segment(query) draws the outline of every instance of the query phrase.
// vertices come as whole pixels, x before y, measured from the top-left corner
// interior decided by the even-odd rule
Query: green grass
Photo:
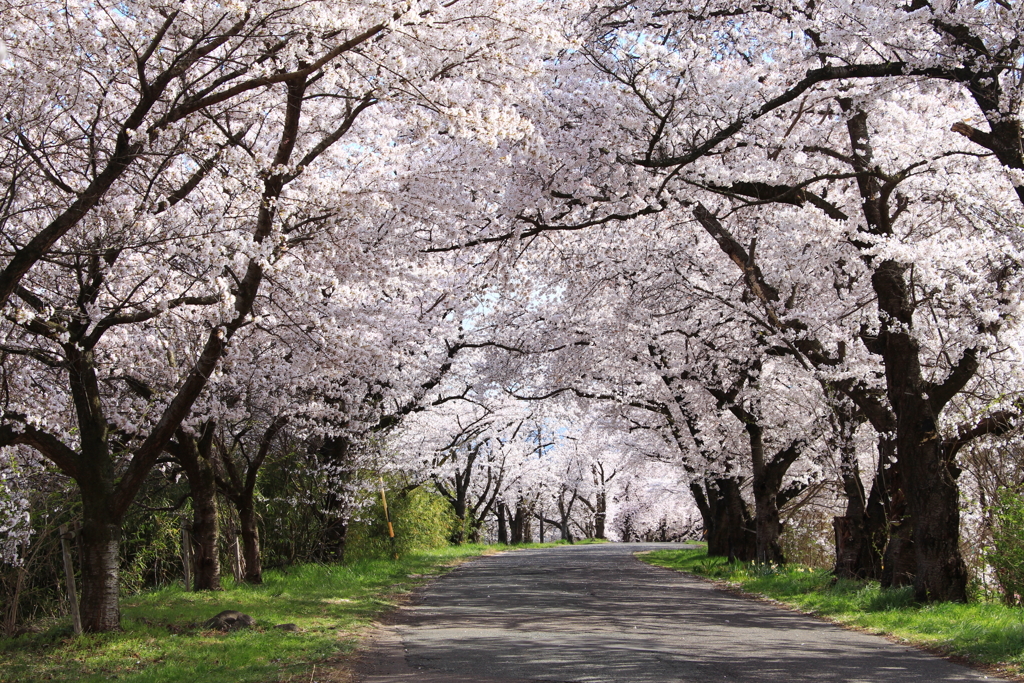
[[[877,582],[835,580],[827,570],[811,569],[794,565],[778,566],[759,566],[748,563],[727,563],[724,558],[709,558],[704,549],[696,550],[662,550],[640,555],[640,559],[652,564],[688,572],[727,582],[747,592],[760,594],[813,614],[874,633],[883,634],[980,664],[998,667],[1017,675],[1024,673],[1024,611],[992,602],[915,604],[911,588],[881,589]]]
[[[466,545],[459,547],[413,553],[396,560],[367,560],[345,565],[306,565],[266,572],[263,586],[234,586],[229,579],[224,591],[196,593],[182,591],[180,586],[148,591],[122,600],[122,632],[74,637],[68,624],[57,625],[44,632],[0,640],[0,682],[79,681],[91,683],[115,679],[131,683],[220,683],[309,681],[314,664],[322,666],[326,658],[352,651],[362,630],[417,585],[446,572],[459,560],[491,551],[494,546]],[[230,633],[203,630],[201,623],[226,608],[250,614],[258,623],[255,629]],[[287,623],[295,623],[302,632],[286,632],[272,626]]]

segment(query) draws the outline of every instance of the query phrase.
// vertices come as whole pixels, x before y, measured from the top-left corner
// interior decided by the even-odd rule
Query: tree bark
[[[349,503],[345,489],[355,475],[350,455],[351,443],[346,437],[330,437],[325,439],[319,451],[319,455],[324,467],[333,473],[333,484],[327,496],[324,508],[326,517],[319,550],[316,554],[318,560],[324,562],[343,562],[350,514]]]
[[[912,535],[916,564],[914,581],[915,597],[922,601],[966,601],[967,571],[959,549],[959,491],[956,480],[959,473],[937,432],[939,415],[949,400],[960,391],[977,370],[976,351],[968,349],[944,382],[935,386],[924,379],[917,340],[914,336],[914,318],[917,302],[907,279],[908,265],[889,259],[873,264],[873,257],[865,256],[866,262],[875,266],[871,281],[876,296],[881,324],[877,338],[867,341],[870,350],[881,355],[885,369],[887,394],[896,418],[896,448],[902,470],[903,489],[913,526]],[[884,191],[879,178],[871,172],[873,161],[867,114],[850,99],[840,98],[839,105],[848,114],[847,127],[850,140],[852,166],[862,174],[857,180],[868,232],[878,236],[892,236],[894,219],[889,203],[893,188]]]
[[[837,578],[881,580],[882,575],[882,549],[886,547],[886,529],[885,520],[881,510],[869,515],[862,504],[848,504],[846,514],[833,519],[836,558],[833,573]]]
[[[886,525],[887,541],[883,551],[880,581],[883,588],[899,587],[913,584],[916,568],[916,557],[913,545],[913,521],[910,517],[905,494],[902,473],[903,468],[902,461],[896,460],[896,445],[894,440],[886,438],[879,438],[879,451],[880,467],[882,461],[890,463],[889,469],[880,471],[885,475],[890,495],[886,507]]]
[[[899,327],[886,323],[880,333],[878,344],[884,361],[888,394],[897,418],[896,443],[908,511],[913,524],[912,538],[916,560],[914,587],[916,599],[923,601],[966,601],[967,570],[959,549],[960,516],[959,505],[958,470],[938,434],[938,416],[945,404],[975,372],[977,367],[976,355],[969,349],[942,385],[932,385],[923,379],[918,344],[911,332],[914,306],[905,278],[906,265],[884,260],[874,272],[872,282],[879,299],[878,306],[890,318],[903,324]]]
[[[785,560],[780,541],[780,537],[782,528],[780,514],[776,500],[777,491],[772,491],[767,487],[755,484],[755,525],[756,545],[755,558],[758,563],[777,564],[783,564]]]
[[[83,630],[87,632],[103,632],[120,630],[119,592],[119,547],[121,532],[121,521],[110,514],[109,491],[95,490],[90,483],[80,484],[83,508],[83,520],[80,539],[82,588],[80,608]]]
[[[194,547],[195,568],[193,589],[197,591],[202,590],[221,590],[219,553],[220,547],[220,526],[215,482],[211,472],[204,471],[202,481],[192,491],[193,509],[192,536]]]
[[[517,503],[514,516],[511,516],[512,538],[511,540],[513,544],[531,543],[533,539],[532,535],[530,507],[524,499],[520,498]]]
[[[453,529],[450,539],[451,543],[455,545],[460,545],[465,541],[466,523],[466,507],[465,488],[460,485],[458,474],[456,480],[456,489],[454,499],[452,502],[454,514],[456,518],[456,525]]]
[[[212,451],[215,423],[207,422],[197,437],[179,429],[175,441],[168,444],[168,449],[184,470],[189,486],[193,509],[191,528],[194,561],[193,590],[220,590],[220,534],[216,471],[212,456]]]
[[[753,492],[755,504],[756,561],[760,563],[783,564],[785,560],[781,547],[780,538],[782,528],[778,499],[785,474],[801,452],[802,442],[798,441],[779,451],[769,460],[766,458],[763,437],[763,429],[751,413],[734,406],[730,409],[743,421],[749,438],[753,467]]]
[[[707,516],[704,521],[709,556],[727,557],[730,562],[739,561],[753,561],[756,556],[756,537],[749,511],[741,493],[739,481],[733,478],[724,477],[705,483]]]
[[[251,494],[247,500],[243,500],[238,509],[240,524],[240,531],[243,547],[243,561],[244,567],[243,582],[255,585],[262,584],[262,570],[260,540],[256,513]]]
[[[117,506],[117,486],[114,459],[110,453],[109,430],[103,415],[101,398],[91,352],[68,347],[69,378],[81,435],[81,465],[73,472],[82,496],[83,518],[80,540],[82,589],[80,608],[83,630],[88,632],[120,631],[119,588],[119,548],[123,513]]]
[[[597,539],[606,539],[607,498],[607,491],[603,488],[596,494],[596,509],[594,517],[594,537]]]
[[[521,503],[518,503],[514,514],[509,509],[510,542],[514,545],[520,544],[524,542],[523,523],[525,515]]]
[[[952,463],[947,461],[941,447],[941,441],[935,433],[934,422],[922,420],[904,427],[902,457],[916,450],[906,464],[907,479],[905,487],[913,525],[912,533],[914,554],[916,558],[914,589],[916,599],[920,601],[946,601],[967,602],[967,569],[961,555],[959,544],[960,521],[959,490],[956,480],[959,472]]]
[[[832,519],[835,536],[835,561],[833,573],[837,578],[858,579],[880,579],[882,570],[882,551],[886,543],[887,530],[885,504],[890,498],[887,485],[891,478],[886,475],[892,464],[890,440],[880,436],[877,468],[870,496],[866,493],[861,476],[854,437],[858,427],[864,419],[851,401],[833,402],[833,412],[838,422],[838,448],[840,456],[840,473],[847,502],[845,514]]]
[[[503,544],[509,544],[509,538],[506,520],[506,514],[507,506],[503,503],[499,503],[496,510],[498,533],[498,543]]]
[[[571,544],[575,541],[571,531],[571,523],[570,521],[574,504],[578,498],[578,494],[574,491],[567,504],[564,497],[567,491],[563,488],[557,501],[557,505],[559,513],[558,527],[560,532],[561,538]],[[543,517],[541,521],[543,524]]]

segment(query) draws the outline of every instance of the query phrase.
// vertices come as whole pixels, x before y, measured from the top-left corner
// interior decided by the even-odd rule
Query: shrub
[[[789,515],[780,538],[780,544],[787,562],[818,568],[832,568],[835,563],[834,535],[831,514],[816,507],[807,506],[797,510]]]
[[[346,561],[367,558],[387,557],[395,553],[402,554],[417,550],[443,547],[447,545],[454,525],[456,521],[446,500],[423,486],[412,489],[387,492],[389,514],[395,533],[395,539],[390,539],[381,501],[379,495],[374,502],[361,510],[349,528],[346,550]]]
[[[1024,594],[1024,494],[1019,490],[1003,488],[999,492],[997,502],[992,509],[993,529],[992,527],[993,547],[987,555],[987,559],[994,572],[1003,592],[1004,601],[1009,605],[1021,605]]]

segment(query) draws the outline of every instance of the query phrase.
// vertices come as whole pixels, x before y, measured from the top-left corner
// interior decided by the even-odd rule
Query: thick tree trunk
[[[943,384],[933,385],[923,379],[918,343],[909,330],[913,323],[913,303],[905,279],[906,265],[886,260],[874,271],[872,282],[882,311],[901,323],[904,327],[883,328],[877,344],[884,357],[888,395],[897,419],[897,447],[908,511],[913,524],[912,536],[916,561],[914,585],[916,599],[923,601],[966,601],[967,570],[959,550],[959,489],[957,484],[958,470],[947,454],[938,432],[938,416],[945,404],[973,375],[977,367],[976,354],[968,350]]]
[[[102,416],[102,403],[91,352],[79,353],[76,347],[66,348],[71,362],[69,377],[80,429],[81,449],[75,479],[81,494],[83,520],[79,539],[82,591],[79,607],[83,629],[88,633],[120,630],[119,591],[119,549],[123,511],[118,508],[115,467],[108,440],[108,428]]]
[[[80,609],[83,628],[86,632],[102,632],[120,630],[119,593],[119,545],[121,533],[120,520],[113,518],[109,511],[111,506],[111,493],[104,488],[98,490],[82,487],[83,520],[80,539],[82,590]]]
[[[905,427],[905,434],[900,434],[901,458],[906,458],[907,452],[914,452],[905,464],[906,478],[905,487],[913,525],[913,541],[916,569],[914,580],[915,598],[920,601],[946,601],[967,602],[967,569],[960,552],[959,541],[960,520],[959,489],[956,480],[959,473],[953,464],[946,462],[941,441],[935,432],[935,421],[921,421]]]
[[[937,431],[937,417],[920,376],[916,344],[907,334],[890,332],[888,336],[886,367],[891,396],[897,397],[897,464],[901,495],[895,495],[890,512],[893,527],[884,558],[883,585],[896,586],[908,583],[912,575],[916,599],[923,601],[966,601],[967,570],[959,549],[959,490],[956,480],[959,472],[946,456]]]
[[[191,531],[194,561],[193,590],[220,590],[220,535],[217,493],[216,473],[211,455],[215,425],[207,422],[198,438],[178,429],[175,442],[167,446],[182,467],[188,480],[193,508],[193,517]]]
[[[707,517],[704,522],[709,556],[720,556],[727,557],[729,561],[752,561],[756,556],[756,536],[746,504],[742,497],[739,482],[732,478],[720,478],[706,484]]]
[[[849,510],[847,514],[833,519],[836,558],[833,573],[837,578],[880,580],[883,568],[882,551],[886,543],[886,526],[882,513],[869,515],[860,510],[851,514]]]
[[[704,484],[694,481],[690,482],[689,487],[702,519],[703,539],[709,543],[709,555],[710,553],[710,539],[714,532],[714,518],[709,501],[709,495],[705,493],[705,485],[710,489],[710,483],[705,480]]]
[[[889,538],[883,554],[883,566],[880,579],[881,586],[886,589],[914,584],[917,560],[913,545],[913,524],[908,515],[901,523],[891,525],[889,529]]]
[[[257,585],[262,583],[262,571],[260,541],[255,508],[251,496],[248,501],[243,501],[238,510],[240,522],[240,534],[242,539],[244,570],[243,580],[245,583]]]
[[[510,539],[511,544],[515,545],[523,543],[523,522],[524,514],[521,506],[517,505],[514,515],[510,509],[509,511]]]
[[[597,539],[606,539],[607,498],[606,490],[602,489],[597,493],[596,500],[594,522],[594,537]]]
[[[457,497],[453,506],[456,519],[456,524],[452,532],[450,539],[451,543],[455,545],[460,545],[465,541],[466,527],[466,514],[467,510],[465,496],[465,492],[460,489],[457,493]]]
[[[343,562],[351,511],[346,489],[354,476],[350,453],[350,441],[344,437],[331,437],[325,439],[318,453],[320,461],[326,469],[334,473],[334,479],[324,505],[324,526],[321,536],[322,540],[315,555],[318,560],[324,562]]]
[[[557,524],[562,539],[571,544],[575,541],[571,531],[571,517],[573,507],[579,495],[574,491],[567,504],[564,498],[566,491],[563,489],[559,496],[557,503],[559,518]],[[545,520],[541,516],[541,524]]]
[[[789,468],[799,455],[803,442],[796,441],[786,448],[779,451],[769,461],[766,457],[763,436],[763,430],[756,420],[756,416],[735,406],[732,411],[744,422],[749,437],[753,467],[753,492],[755,504],[756,561],[760,563],[783,564],[785,560],[781,547],[780,538],[782,528],[778,499],[784,478]]]
[[[532,516],[530,513],[528,508],[523,508],[522,527],[522,543],[533,543],[532,520]],[[519,514],[517,509],[517,515]]]
[[[759,486],[757,481],[754,486],[755,508],[756,558],[758,563],[783,564],[785,560],[780,542],[780,538],[782,527],[777,501],[778,491],[765,486]]]
[[[884,539],[879,580],[883,588],[899,587],[912,584],[915,572],[916,560],[913,549],[912,533],[913,525],[908,513],[903,484],[903,465],[896,455],[896,441],[888,436],[880,436],[878,441],[879,467],[876,476],[876,488],[872,492],[872,500],[878,490],[884,515],[884,527],[879,536]]]
[[[883,569],[882,551],[886,543],[886,528],[884,516],[880,514],[869,515],[861,511],[852,514],[848,511],[845,516],[838,516],[833,519],[836,558],[833,574],[838,578],[881,580]]]
[[[498,543],[501,544],[508,544],[509,540],[508,531],[506,521],[506,507],[503,503],[499,503],[496,510]]]
[[[198,477],[189,477],[193,507],[192,535],[194,555],[194,572],[193,589],[197,591],[202,590],[220,590],[220,532],[216,482],[208,462],[201,462]]]
[[[862,481],[851,431],[840,445],[841,453],[841,472],[847,503],[845,515],[833,519],[836,558],[833,573],[837,578],[858,579],[880,579],[882,574],[882,552],[886,545],[887,537],[886,506],[892,498],[887,486],[893,479],[888,472],[893,463],[891,458],[892,442],[884,437],[880,438],[878,466],[870,495],[866,495]]]
[[[917,340],[914,335],[915,312],[918,302],[907,275],[908,265],[891,259],[875,263],[869,255],[865,260],[875,268],[871,279],[879,311],[880,327],[877,337],[864,339],[869,350],[882,356],[885,369],[887,395],[896,419],[896,444],[908,512],[913,524],[912,537],[916,561],[914,581],[915,598],[922,601],[966,601],[967,572],[959,547],[959,491],[956,480],[959,474],[938,433],[938,417],[948,401],[961,390],[977,371],[977,351],[968,348],[943,383],[933,384],[924,378]],[[847,122],[854,168],[861,173],[857,180],[868,231],[877,236],[892,236],[894,216],[889,202],[894,193],[883,190],[880,178],[870,172],[873,166],[870,132],[866,114],[852,99],[840,98],[839,105],[848,113]],[[891,545],[896,549],[905,543],[907,530],[904,522],[899,531],[900,542]]]
[[[867,522],[867,533],[870,544],[870,561],[877,564],[877,573],[868,577],[883,580],[886,550],[889,544],[889,538],[894,521],[906,518],[905,500],[902,490],[902,466],[897,459],[895,440],[886,434],[878,437],[878,465],[866,508]],[[900,564],[894,547],[892,557]]]

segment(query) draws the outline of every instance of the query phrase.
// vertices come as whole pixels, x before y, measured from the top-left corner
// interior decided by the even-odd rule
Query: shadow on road
[[[726,593],[691,577],[638,562],[631,553],[657,546],[634,544],[607,544],[510,552],[473,561],[430,586],[417,600],[398,615],[388,649],[369,653],[364,680],[370,683],[405,680],[430,681],[520,681],[630,683],[700,681],[800,682],[811,681],[940,683],[992,679],[986,675],[881,638],[844,630],[801,615]]]

